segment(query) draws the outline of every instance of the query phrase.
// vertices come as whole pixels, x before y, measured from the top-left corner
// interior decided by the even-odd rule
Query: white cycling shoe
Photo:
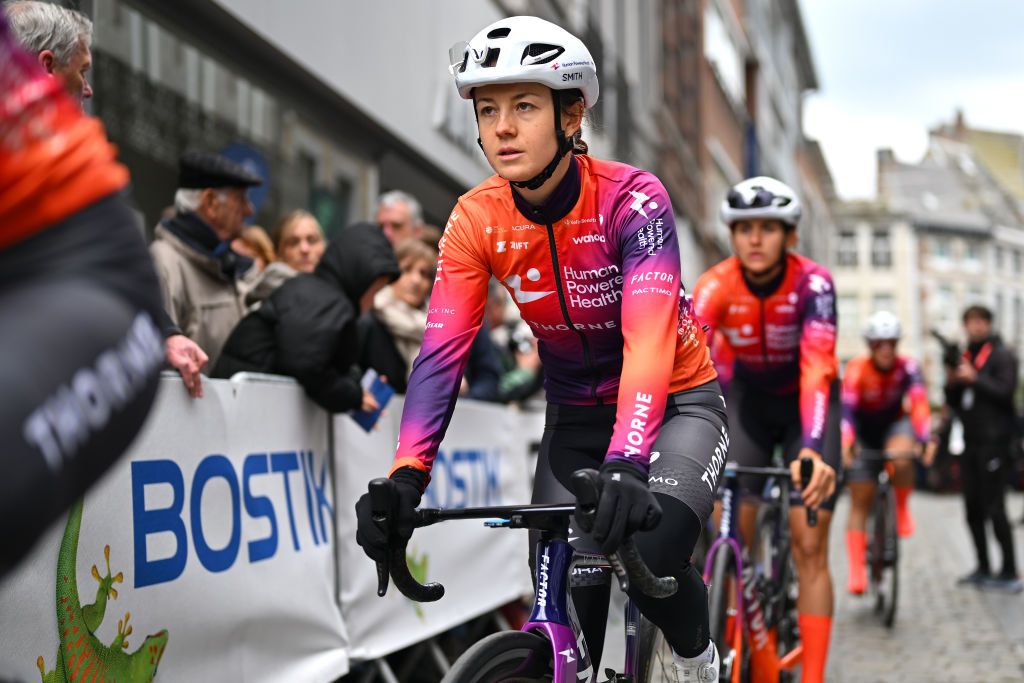
[[[679,681],[687,683],[712,683],[719,680],[719,674],[720,658],[713,640],[705,652],[693,658],[685,658],[673,653]]]

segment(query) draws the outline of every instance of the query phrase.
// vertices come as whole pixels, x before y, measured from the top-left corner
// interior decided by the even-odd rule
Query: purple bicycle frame
[[[533,632],[543,636],[551,643],[554,667],[553,683],[595,683],[597,675],[571,600],[570,589],[572,574],[578,558],[570,544],[562,540],[543,540],[538,541],[536,557],[536,590],[533,611],[529,620],[520,629],[525,632]],[[639,621],[639,609],[630,601],[626,601],[627,621],[625,674],[634,674],[637,635],[635,626]]]
[[[745,629],[746,608],[743,591],[744,585],[743,581],[744,569],[742,548],[738,539],[738,535],[735,512],[733,503],[738,497],[738,483],[736,477],[728,477],[722,490],[722,514],[718,537],[713,542],[707,554],[703,575],[706,584],[710,579],[714,560],[719,550],[723,544],[728,544],[732,550],[737,580],[735,586],[736,599],[739,628]]]

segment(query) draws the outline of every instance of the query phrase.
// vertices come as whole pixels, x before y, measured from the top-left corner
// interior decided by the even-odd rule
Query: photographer
[[[1010,460],[1009,445],[1014,429],[1014,393],[1017,382],[1017,360],[992,330],[992,313],[987,307],[975,305],[964,310],[963,321],[968,341],[967,349],[957,364],[947,363],[946,403],[950,410],[963,423],[965,447],[961,458],[962,484],[967,520],[977,555],[977,568],[957,583],[1011,592],[1020,592],[1023,586],[1017,576],[1013,539],[1005,508],[1004,496]],[[986,523],[989,519],[1002,552],[1002,570],[995,576],[990,570],[986,540]],[[947,418],[941,432],[948,432],[949,422]]]

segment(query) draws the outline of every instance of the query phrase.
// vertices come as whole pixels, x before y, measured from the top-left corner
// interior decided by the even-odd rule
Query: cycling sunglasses
[[[782,206],[789,204],[789,198],[782,197],[762,188],[756,191],[749,202],[744,195],[744,194],[734,189],[730,190],[727,196],[727,201],[730,208],[737,209],[742,209],[763,208],[775,205]]]

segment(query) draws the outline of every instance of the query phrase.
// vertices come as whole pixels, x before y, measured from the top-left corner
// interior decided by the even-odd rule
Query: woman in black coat
[[[377,291],[398,277],[399,268],[392,248],[378,226],[367,223],[359,223],[349,227],[331,240],[313,274],[301,274],[283,284],[255,311],[246,316],[233,331],[213,372],[214,377],[226,378],[242,371],[272,373],[295,377],[312,400],[329,412],[376,408],[375,400],[360,386],[359,339],[356,324],[360,314],[368,310]]]

